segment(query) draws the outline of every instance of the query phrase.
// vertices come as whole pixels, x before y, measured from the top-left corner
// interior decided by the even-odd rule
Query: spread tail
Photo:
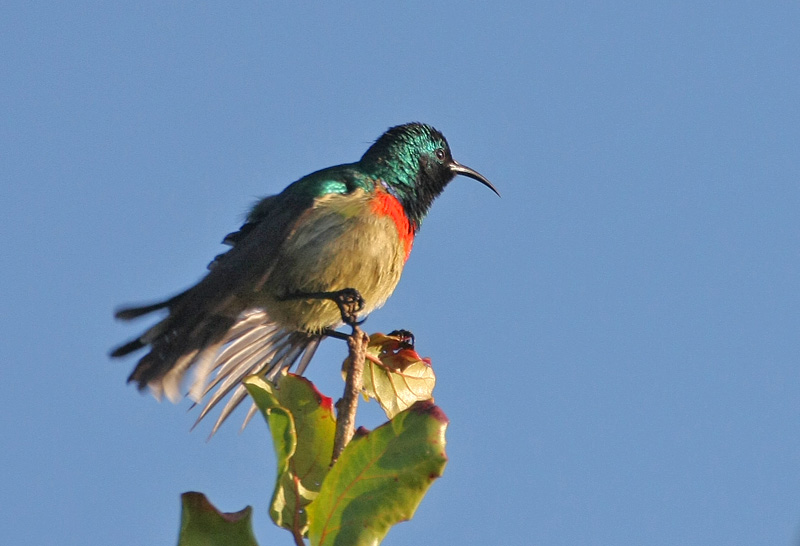
[[[263,310],[244,311],[236,317],[192,311],[181,306],[181,294],[168,300],[147,306],[123,308],[114,315],[118,318],[128,320],[162,309],[169,309],[170,314],[138,337],[112,350],[111,357],[120,357],[149,346],[150,351],[142,357],[129,377],[127,382],[136,382],[140,391],[148,387],[157,399],[165,396],[173,402],[180,401],[188,370],[193,370],[193,377],[188,394],[197,403],[208,397],[195,425],[229,394],[231,394],[212,430],[211,436],[248,394],[241,382],[247,375],[260,374],[272,381],[282,369],[288,369],[297,363],[296,373],[302,374],[313,356],[323,336],[301,332],[288,331],[275,324]],[[256,411],[253,405],[245,420],[244,427]]]

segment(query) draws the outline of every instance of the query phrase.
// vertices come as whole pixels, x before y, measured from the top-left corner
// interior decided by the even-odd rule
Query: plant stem
[[[353,331],[348,340],[349,354],[344,393],[342,398],[337,405],[337,424],[331,465],[333,465],[341,454],[345,447],[353,437],[355,430],[354,426],[359,394],[361,389],[363,372],[369,338],[358,326],[354,326]]]

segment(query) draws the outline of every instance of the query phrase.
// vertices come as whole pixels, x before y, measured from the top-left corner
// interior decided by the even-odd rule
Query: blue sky
[[[252,505],[260,544],[291,544],[266,515],[276,465],[265,424],[257,419],[241,434],[230,424],[207,444],[208,425],[189,434],[195,413],[139,394],[124,382],[135,361],[108,361],[107,350],[143,327],[113,322],[114,307],[169,295],[195,282],[253,201],[318,168],[355,160],[387,126],[414,120],[432,123],[448,137],[455,158],[485,174],[502,191],[502,200],[469,179],[457,179],[433,206],[394,297],[365,324],[368,331],[413,330],[421,354],[432,358],[438,377],[436,400],[449,417],[449,465],[412,520],[391,530],[384,544],[797,544],[800,533],[800,227],[796,213],[800,207],[800,6],[795,2],[512,2],[300,3],[289,8],[253,2],[8,3],[0,16],[0,228],[3,234],[0,410],[4,447],[0,452],[0,529],[7,544],[175,544],[181,491],[200,490],[226,512]],[[330,339],[307,373],[326,393],[338,396],[343,345]],[[381,421],[374,404],[363,406],[362,424],[373,427]]]

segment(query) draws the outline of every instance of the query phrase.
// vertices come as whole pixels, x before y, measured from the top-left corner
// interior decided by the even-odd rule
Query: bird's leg
[[[348,334],[335,330],[332,328],[326,328],[321,332],[326,336],[346,341],[349,340],[352,334]]]
[[[338,306],[343,322],[348,325],[354,327],[364,322],[358,320],[358,312],[364,308],[365,302],[359,291],[353,288],[346,288],[337,291],[323,292],[296,293],[287,295],[282,298],[283,300],[306,299],[323,299],[332,301]]]

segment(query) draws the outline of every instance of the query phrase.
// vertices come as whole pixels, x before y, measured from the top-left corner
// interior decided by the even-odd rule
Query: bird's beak
[[[455,174],[467,176],[480,182],[492,190],[499,197],[500,195],[498,191],[488,179],[476,171],[466,166],[460,164],[454,160],[452,160],[449,166],[450,170]]]

